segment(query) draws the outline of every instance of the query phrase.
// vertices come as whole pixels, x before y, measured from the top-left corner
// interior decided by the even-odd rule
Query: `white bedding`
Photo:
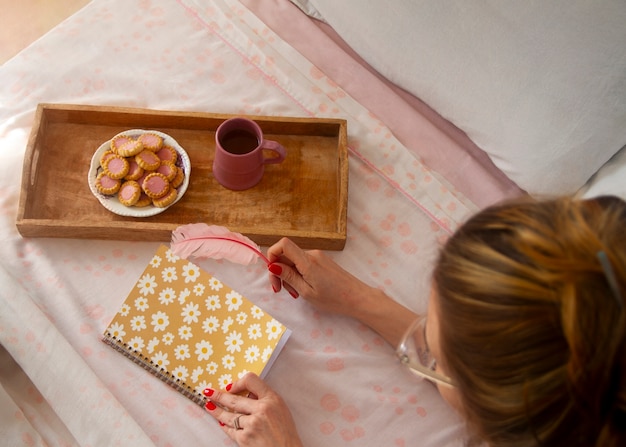
[[[130,106],[160,109],[267,115],[340,117],[348,120],[350,159],[348,241],[344,250],[330,255],[344,267],[416,311],[425,310],[430,270],[438,245],[478,206],[444,177],[421,162],[419,151],[407,149],[383,121],[349,94],[239,2],[232,0],[182,0],[158,3],[145,0],[96,0],[0,68],[0,345],[0,432],[5,445],[154,445],[159,446],[232,445],[210,415],[99,341],[101,334],[160,242],[89,241],[66,239],[25,239],[16,231],[15,220],[20,193],[22,160],[38,102]],[[289,403],[305,445],[405,446],[418,442],[424,446],[463,446],[464,426],[430,384],[416,380],[397,363],[392,350],[377,335],[353,321],[317,312],[302,300],[293,300],[287,293],[273,295],[263,266],[245,267],[209,260],[200,265],[268,311],[294,331],[266,379]],[[438,148],[446,145],[450,137],[432,127],[428,134]],[[267,0],[266,7],[287,8],[286,2]]]
[[[330,24],[350,46],[386,77],[420,98],[465,132],[512,181],[533,195],[574,194],[605,163],[626,144],[626,3],[621,0],[606,0],[600,3],[593,0],[534,2],[469,0],[465,1],[375,0],[292,0],[306,11]]]

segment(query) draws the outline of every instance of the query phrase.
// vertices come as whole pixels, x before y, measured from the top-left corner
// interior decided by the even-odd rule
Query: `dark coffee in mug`
[[[220,142],[223,149],[230,153],[239,155],[249,153],[258,147],[260,143],[256,135],[245,130],[241,129],[234,129],[220,138]]]

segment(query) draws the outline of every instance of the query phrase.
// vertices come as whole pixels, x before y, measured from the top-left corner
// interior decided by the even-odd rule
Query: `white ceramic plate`
[[[191,164],[188,155],[182,147],[170,136],[162,132],[150,130],[133,129],[119,133],[110,140],[102,144],[94,154],[92,158],[88,176],[88,181],[90,189],[93,194],[106,209],[118,215],[136,217],[148,217],[161,213],[181,199],[188,187],[191,170]],[[177,196],[174,202],[167,207],[157,207],[152,205],[144,207],[128,207],[119,202],[116,195],[105,195],[99,192],[95,185],[96,179],[98,175],[103,170],[100,166],[100,159],[106,150],[110,149],[110,144],[112,139],[118,136],[131,136],[135,138],[146,132],[153,133],[162,137],[164,145],[172,146],[177,152],[179,156],[176,164],[183,169],[185,176],[183,183],[177,190]]]

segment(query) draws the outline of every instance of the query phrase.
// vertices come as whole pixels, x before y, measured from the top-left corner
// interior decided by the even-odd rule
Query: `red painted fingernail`
[[[231,383],[227,385],[226,388],[227,391],[230,391],[233,385],[232,383]]]
[[[289,291],[289,294],[295,299],[296,299],[300,296],[296,293],[291,291]]]
[[[278,265],[274,264],[270,264],[268,267],[269,271],[275,275],[280,275],[282,272],[282,268]]]
[[[277,288],[273,285],[272,284],[272,289],[274,293],[278,293],[278,292]]]
[[[214,390],[210,388],[207,388],[203,390],[203,394],[208,397],[210,397],[214,394]]]
[[[220,426],[224,427],[226,424],[220,421],[218,421]]]
[[[217,407],[213,402],[209,401],[205,404],[205,408],[209,411],[212,411],[216,409]]]

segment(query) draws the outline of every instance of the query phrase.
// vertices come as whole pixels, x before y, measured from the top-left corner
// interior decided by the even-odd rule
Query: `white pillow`
[[[583,1],[557,0],[531,2],[511,0],[438,0],[294,0],[329,23],[351,47],[384,76],[421,99],[467,133],[471,139],[487,152],[497,166],[522,188],[533,194],[575,193],[608,159],[626,144],[626,5],[624,0]]]
[[[626,145],[604,165],[578,193],[582,198],[589,198],[607,195],[612,195],[620,197],[626,201]]]

